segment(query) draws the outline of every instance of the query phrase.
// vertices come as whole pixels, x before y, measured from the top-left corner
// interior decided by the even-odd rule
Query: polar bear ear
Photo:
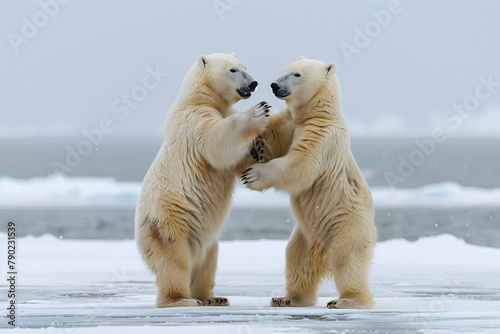
[[[300,60],[304,60],[307,59],[303,56],[300,56],[299,59]]]
[[[204,69],[206,66],[207,60],[206,62],[206,57],[203,55],[199,55],[197,59],[197,63],[200,68],[200,69]]]
[[[233,53],[229,54],[235,58],[237,58],[237,56],[236,52],[231,52]]]
[[[334,74],[336,70],[336,64],[333,62],[332,62],[326,65],[326,74],[330,76]]]

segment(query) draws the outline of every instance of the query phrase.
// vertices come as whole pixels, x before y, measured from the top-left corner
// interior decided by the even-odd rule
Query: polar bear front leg
[[[310,187],[317,177],[320,165],[318,159],[314,157],[314,153],[310,152],[305,156],[299,154],[293,150],[283,157],[272,160],[266,163],[253,165],[242,173],[241,179],[246,187],[253,190],[257,190],[261,191],[273,187],[278,190],[286,191],[291,194],[299,192]]]
[[[216,168],[222,170],[231,168],[234,169],[249,153],[250,146],[255,137],[264,130],[268,122],[269,110],[270,106],[266,102],[262,102],[245,112],[236,112],[229,117],[216,120],[212,118],[207,118],[200,126],[200,130],[196,131],[200,136],[198,140],[200,151],[210,164]]]

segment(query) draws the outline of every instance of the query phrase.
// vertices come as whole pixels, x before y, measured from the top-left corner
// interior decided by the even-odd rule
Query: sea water
[[[132,239],[134,232],[134,207],[140,187],[140,183],[161,145],[161,138],[108,138],[78,163],[70,166],[66,160],[72,149],[75,153],[81,138],[4,138],[0,140],[0,221],[16,220],[19,235],[49,233],[62,238],[87,239]],[[444,144],[433,143],[426,139],[376,138],[352,138],[351,144],[352,151],[373,193],[376,211],[375,220],[380,241],[395,238],[414,240],[421,236],[449,233],[475,244],[500,247],[500,139],[449,138]],[[286,194],[243,192],[239,186],[230,214],[221,234],[221,240],[246,239],[287,239],[295,225]],[[55,183],[54,166],[66,165],[68,169]]]

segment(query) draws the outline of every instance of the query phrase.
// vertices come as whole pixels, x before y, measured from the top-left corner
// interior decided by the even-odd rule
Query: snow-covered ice
[[[39,236],[18,238],[18,327],[12,333],[264,333],[294,332],[299,333],[495,333],[500,327],[500,249],[472,246],[450,235],[422,238],[415,242],[395,240],[378,243],[372,268],[371,283],[376,303],[373,310],[331,310],[326,308],[326,303],[337,296],[333,285],[327,282],[322,286],[317,306],[305,308],[269,308],[270,297],[284,294],[284,265],[286,241],[261,240],[257,241],[233,241],[221,242],[217,279],[216,294],[230,298],[231,307],[206,307],[159,309],[154,308],[155,293],[154,280],[141,261],[133,241],[96,241],[62,240],[50,235]],[[8,328],[5,310],[0,328]],[[0,300],[2,305],[6,305],[7,299],[6,293],[1,293]],[[1,244],[5,246],[6,234],[0,234]],[[1,258],[6,259],[5,247],[1,247]],[[7,285],[4,280],[1,286],[4,292]]]

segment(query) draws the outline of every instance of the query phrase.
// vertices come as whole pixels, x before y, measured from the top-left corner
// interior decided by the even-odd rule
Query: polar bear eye
[[[231,69],[230,70],[231,73],[235,73],[236,71],[237,70],[233,68]]]
[[[293,75],[296,77],[300,77],[302,75],[298,73],[297,73]]]

